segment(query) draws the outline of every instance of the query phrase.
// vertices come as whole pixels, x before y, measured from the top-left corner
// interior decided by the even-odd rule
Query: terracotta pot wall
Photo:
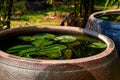
[[[63,34],[88,34],[93,36],[98,37],[104,41],[107,45],[107,46],[106,50],[94,56],[84,58],[67,60],[46,60],[34,59],[30,59],[19,57],[14,56],[9,54],[2,51],[0,51],[0,71],[1,71],[0,75],[0,79],[3,80],[119,80],[120,78],[119,73],[120,75],[120,66],[118,56],[115,49],[114,44],[111,39],[103,35],[87,30],[76,27],[52,27],[48,26],[50,27],[28,27],[11,29],[5,30],[0,32],[0,39],[2,39],[5,37],[12,36],[25,33],[42,32],[53,32]]]

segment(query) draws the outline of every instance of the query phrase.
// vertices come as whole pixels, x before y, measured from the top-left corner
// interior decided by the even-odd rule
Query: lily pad
[[[50,51],[48,52],[55,51],[59,51],[67,48],[67,46],[60,44],[56,44],[48,46],[47,46],[41,50]]]
[[[31,43],[36,46],[42,46],[40,47],[45,46],[52,44],[53,42],[54,41],[44,40],[46,39],[42,39],[40,40],[36,40]]]
[[[54,40],[63,42],[67,43],[65,42],[72,42],[76,40],[78,38],[68,35],[62,35],[64,36],[59,36],[54,39]]]
[[[17,45],[19,46],[14,46],[8,49],[7,52],[10,53],[18,52],[24,50],[31,48],[35,48],[34,47],[33,45]]]
[[[44,33],[40,33],[42,34],[37,34],[33,36],[33,38],[38,39],[54,39],[55,37],[55,35],[54,34]]]
[[[61,56],[62,55],[60,51],[58,52],[59,51],[53,52],[55,51],[51,52],[53,51],[49,52],[45,55],[48,56],[50,58],[57,58]]]
[[[24,41],[31,41],[36,40],[30,36],[21,36],[17,38],[20,39]]]
[[[90,43],[89,47],[96,48],[106,48],[106,45],[104,43],[98,42],[99,43],[96,42],[91,44]]]
[[[22,50],[17,53],[19,56],[24,56],[22,55],[26,56],[37,53],[38,52],[40,51],[35,47],[31,48],[30,48],[23,50]]]
[[[63,50],[65,60],[66,59],[70,59],[72,55],[72,50],[70,49],[65,49],[67,50]]]

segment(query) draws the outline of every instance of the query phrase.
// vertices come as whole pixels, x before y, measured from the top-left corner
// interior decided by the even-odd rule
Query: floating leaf
[[[95,37],[84,34],[85,35],[77,35],[76,38],[80,41],[93,42],[97,42],[98,40],[98,38],[95,38]]]
[[[28,58],[32,58],[29,54],[24,57]]]
[[[33,38],[38,39],[54,39],[55,37],[55,35],[54,34],[42,33],[41,34],[37,34],[33,36]]]
[[[73,42],[65,45],[68,45],[68,47],[72,47],[75,46],[80,45],[80,42],[78,41],[74,41],[76,42]]]
[[[62,51],[64,54],[64,58],[66,59],[70,59],[72,55],[72,50],[71,49],[67,49]]]
[[[42,55],[42,56],[47,54],[47,51],[41,50],[36,54],[40,56]]]
[[[76,37],[71,36],[67,35],[62,35],[64,36],[59,36],[55,38],[56,41],[67,42],[72,42],[76,40]]]
[[[56,51],[52,51],[50,52],[49,52],[45,55],[48,56],[50,58],[57,58],[61,56],[61,52],[59,51],[60,52]]]
[[[41,55],[45,55],[49,57],[50,58],[56,58],[61,56],[61,50],[68,48],[64,45],[60,44],[53,44],[55,45],[51,45],[44,48],[40,50],[39,54]]]
[[[89,47],[96,48],[106,48],[106,44],[105,44],[101,42],[96,43],[98,42],[94,43],[93,43],[89,45]]]
[[[106,16],[102,16],[104,17],[101,17],[101,19],[108,20],[110,18]]]
[[[35,47],[31,47],[33,48],[24,49],[26,50],[21,50],[18,54],[18,55],[23,56],[24,55],[25,56],[30,55],[32,52],[35,53],[40,51]]]
[[[43,49],[43,50],[51,52],[52,51],[59,51],[67,48],[67,46],[60,44],[55,44],[53,45],[47,46],[44,48]]]
[[[22,36],[18,37],[18,38],[24,41],[30,41],[35,40],[30,36]]]
[[[44,39],[39,39],[41,40],[36,40],[32,42],[33,45],[38,46],[43,46],[41,47],[49,45],[53,43],[53,41],[46,40]]]
[[[19,46],[14,46],[8,49],[7,52],[10,53],[18,52],[22,50],[26,50],[27,49],[35,47],[32,45],[17,45]]]

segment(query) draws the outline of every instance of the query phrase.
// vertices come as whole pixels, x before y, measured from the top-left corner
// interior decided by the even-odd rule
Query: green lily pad
[[[29,49],[22,50],[17,53],[19,56],[23,56],[24,55],[25,56],[37,53],[38,52],[40,51],[35,47],[31,48],[27,48]]]
[[[50,45],[54,42],[53,41],[45,40],[46,39],[42,39],[40,40],[36,40],[32,42],[33,45],[38,46],[45,46]]]
[[[65,45],[58,44],[54,44],[54,45],[47,46],[40,49],[39,55],[46,55],[50,54],[49,55],[54,53],[58,53],[62,51],[60,50],[63,50],[67,48]]]
[[[55,37],[55,35],[54,34],[42,33],[41,34],[37,34],[33,36],[33,38],[38,39],[54,39]]]
[[[31,41],[36,40],[30,36],[22,36],[18,37],[18,38],[24,41]]]
[[[34,47],[33,45],[17,45],[19,46],[14,46],[8,49],[7,52],[10,53],[18,52],[24,50],[31,48],[35,48]]]
[[[60,51],[58,51],[60,52],[56,51],[51,52],[53,51],[49,52],[45,55],[48,56],[50,58],[57,58],[61,56],[62,55]]]
[[[55,44],[53,45],[47,46],[41,50],[50,51],[48,52],[55,51],[59,51],[67,48],[67,46],[65,45],[59,44]]]
[[[68,45],[68,47],[72,47],[75,46],[80,45],[80,42],[78,41],[74,41],[76,42],[73,42],[65,45]]]
[[[96,48],[106,48],[106,44],[100,42],[96,43],[98,42],[94,43],[93,43],[89,45],[89,47]]]
[[[54,40],[64,42],[72,42],[76,40],[77,38],[72,36],[66,35],[62,35],[64,36],[59,36],[54,39]]]
[[[39,52],[37,53],[40,55],[48,55],[49,53],[49,55],[54,53],[58,53],[62,50],[66,49],[67,47],[65,45],[59,44],[56,44],[52,45],[41,48]]]
[[[67,50],[63,50],[65,60],[66,59],[70,59],[72,55],[72,50],[70,49],[65,49]]]
[[[55,45],[51,45],[47,47],[41,49],[39,54],[42,55],[44,54],[45,55],[49,57],[50,58],[57,58],[61,56],[62,54],[61,55],[61,50],[68,48],[64,45],[60,44],[53,44]]]

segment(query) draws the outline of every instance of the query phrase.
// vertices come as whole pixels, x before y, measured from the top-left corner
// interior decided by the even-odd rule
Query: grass
[[[54,16],[54,14],[53,7],[47,8],[46,10],[40,11],[27,11],[25,7],[25,3],[24,1],[22,2],[18,2],[14,4],[14,9],[15,13],[12,17],[11,24],[12,29],[13,27],[17,27],[32,26],[59,26],[61,21],[62,21],[65,15],[70,12],[73,11],[74,7],[66,5],[62,5],[60,4],[56,5],[56,10],[57,16]],[[95,10],[103,10],[104,8],[104,4],[98,4],[100,5],[95,5]],[[109,5],[108,9],[115,9],[116,7],[117,6],[111,7]]]
[[[11,25],[12,29],[13,27],[17,27],[32,26],[59,26],[60,24],[60,23],[66,14],[72,10],[73,10],[73,7],[71,6],[62,5],[60,4],[56,6],[56,10],[57,16],[54,16],[54,14],[53,7],[51,7],[45,10],[41,11],[28,11],[25,9],[24,2],[19,2],[15,4],[14,7],[17,8],[17,9],[14,15],[12,16]],[[20,14],[24,13],[23,14],[23,15]]]

